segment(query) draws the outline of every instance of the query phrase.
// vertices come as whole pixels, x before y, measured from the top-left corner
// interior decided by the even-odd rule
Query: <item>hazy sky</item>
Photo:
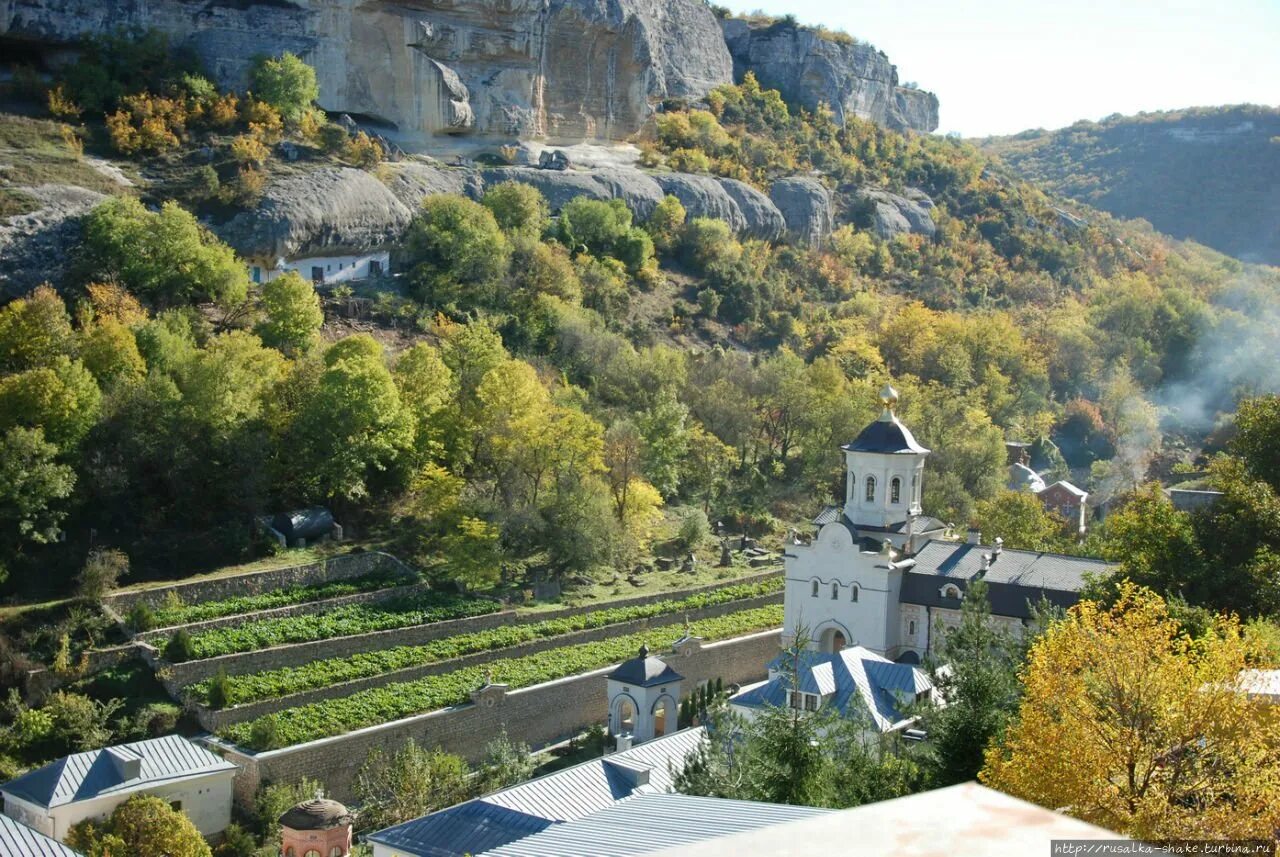
[[[847,32],[882,49],[897,66],[901,81],[913,81],[937,94],[941,102],[940,133],[957,131],[967,136],[1012,133],[1034,127],[1055,128],[1112,114],[1233,103],[1280,104],[1280,0],[951,0],[715,0],[738,12],[759,9],[777,15],[792,13],[803,23],[821,23]]]

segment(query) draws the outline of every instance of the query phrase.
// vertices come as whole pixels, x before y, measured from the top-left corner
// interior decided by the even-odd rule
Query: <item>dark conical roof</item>
[[[926,454],[931,452],[916,441],[910,430],[897,419],[890,408],[886,407],[880,417],[865,428],[854,441],[841,447],[846,451],[888,454]]]
[[[279,824],[295,831],[324,830],[353,823],[353,815],[344,805],[336,801],[320,798],[316,798],[297,804],[279,817]]]
[[[659,658],[650,656],[647,645],[641,645],[639,656],[624,662],[608,676],[608,679],[618,681],[628,685],[642,687],[679,681],[684,678]]]

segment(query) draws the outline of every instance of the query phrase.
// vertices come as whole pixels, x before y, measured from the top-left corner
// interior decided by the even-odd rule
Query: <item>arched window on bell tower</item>
[[[899,504],[901,501],[901,479],[895,476],[890,483],[890,502],[893,504]]]
[[[838,600],[839,594],[839,582],[832,582],[831,587],[831,600]]]
[[[870,503],[875,501],[876,480],[874,476],[868,476],[865,481],[865,501]]]

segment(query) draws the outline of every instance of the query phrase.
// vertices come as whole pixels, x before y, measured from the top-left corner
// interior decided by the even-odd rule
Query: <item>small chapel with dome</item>
[[[825,654],[856,646],[891,660],[916,664],[934,646],[934,635],[958,624],[963,595],[974,579],[986,579],[993,621],[1019,634],[1042,598],[1063,608],[1077,602],[1087,574],[1109,570],[1102,560],[1004,548],[998,537],[985,545],[976,529],[964,541],[950,538],[952,527],[926,513],[922,506],[925,465],[930,453],[895,414],[898,392],[887,384],[881,394],[883,413],[842,449],[846,468],[843,503],[827,507],[813,520],[816,530],[809,538],[794,533],[784,546],[785,578],[784,645],[790,645],[802,631],[808,634],[807,647]]]

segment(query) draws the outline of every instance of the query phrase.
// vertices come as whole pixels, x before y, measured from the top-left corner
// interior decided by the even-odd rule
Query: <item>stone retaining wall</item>
[[[576,606],[541,612],[520,613],[512,610],[421,625],[316,641],[284,645],[165,666],[174,684],[181,686],[208,679],[224,668],[229,676],[295,666],[317,660],[347,657],[356,654],[398,646],[420,645],[455,634],[477,632],[510,625],[526,624],[576,615],[594,608],[588,606]],[[705,586],[602,603],[596,609],[609,609],[642,605],[667,600],[676,600],[741,584],[758,582],[779,574],[778,569]]]
[[[322,781],[328,796],[341,801],[352,801],[354,776],[373,748],[394,754],[411,738],[423,746],[455,753],[475,762],[483,755],[485,744],[504,732],[536,749],[564,740],[593,723],[605,723],[607,714],[606,676],[612,667],[513,691],[497,686],[482,689],[473,695],[474,702],[287,748],[255,753],[207,738],[210,747],[241,767],[235,779],[235,798],[242,806],[249,807],[260,784],[267,782],[295,782],[304,776]],[[688,696],[700,682],[722,678],[726,684],[743,684],[767,677],[767,665],[780,649],[780,630],[772,630],[706,645],[697,640],[681,641],[679,650],[668,655],[668,662],[683,676],[682,695]]]
[[[155,606],[160,604],[169,592],[173,592],[187,605],[282,589],[360,577],[382,571],[400,571],[410,576],[415,573],[397,558],[382,551],[363,551],[337,556],[310,564],[265,570],[249,571],[231,576],[183,582],[157,588],[121,591],[110,596],[106,601],[121,615],[127,615],[134,605],[141,601]]]
[[[637,633],[648,628],[676,628],[683,624],[686,616],[693,621],[726,615],[782,602],[784,593],[778,592],[752,598],[723,603],[688,612],[638,619],[534,640],[511,647],[487,650],[429,664],[412,667],[303,692],[220,710],[212,710],[200,705],[193,706],[197,719],[204,728],[212,732],[231,724],[251,720],[263,715],[324,700],[345,697],[364,689],[446,673],[498,659],[517,658],[552,649],[582,644]]]

